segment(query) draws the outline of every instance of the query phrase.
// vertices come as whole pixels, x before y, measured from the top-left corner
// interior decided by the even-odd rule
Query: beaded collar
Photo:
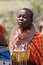
[[[35,32],[35,28],[33,24],[32,23],[31,30],[29,32],[28,30],[26,34],[24,33],[22,34],[18,34],[17,36],[20,40],[15,42],[15,43],[14,42],[13,40],[13,43],[17,45],[20,46],[22,44],[27,43],[27,44],[31,41],[34,36]]]

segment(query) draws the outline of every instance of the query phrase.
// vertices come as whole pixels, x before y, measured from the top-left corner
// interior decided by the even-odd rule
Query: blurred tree
[[[42,19],[43,21],[43,0],[28,0],[31,2],[33,13],[34,11],[34,20],[36,24],[38,26],[38,21],[39,23]],[[37,27],[37,28],[38,28],[38,27]]]
[[[32,7],[32,9],[34,13],[34,21],[35,21],[37,26],[39,25],[37,23],[42,20],[43,20],[43,0],[18,0],[18,1],[22,2],[21,1],[23,2],[21,6],[19,7],[23,6],[24,8],[24,5],[28,5],[29,8],[29,1]],[[9,15],[4,17],[7,17],[7,21],[11,22],[12,21],[14,25],[16,18],[16,14],[15,16],[16,13],[12,11],[7,14]],[[5,30],[7,42],[9,42],[9,35],[12,28],[11,29],[11,25],[9,25],[10,27],[9,31],[8,28],[7,30],[5,26]],[[19,10],[18,6],[16,10],[16,11]],[[17,1],[17,0],[14,0],[14,2]],[[26,1],[27,3],[24,2]],[[8,0],[6,0],[6,1],[7,1]]]

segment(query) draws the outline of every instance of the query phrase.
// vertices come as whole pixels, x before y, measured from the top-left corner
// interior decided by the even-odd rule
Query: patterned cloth
[[[43,65],[43,35],[41,33],[37,32],[35,32],[35,34],[33,38],[30,42],[29,44],[28,42],[28,48],[30,48],[30,50],[32,57],[32,59],[29,60],[36,63],[36,65]],[[13,54],[12,49],[13,45],[13,41],[15,43],[18,39],[19,41],[21,40],[17,38],[17,36],[19,33],[21,34],[21,32],[19,30],[15,32],[17,32],[17,35],[16,36],[14,36],[14,32],[13,30],[13,35],[11,34],[9,45],[9,50],[10,48],[11,57]],[[27,33],[28,30],[24,31],[23,33]],[[31,60],[33,59],[34,61]],[[31,57],[31,56],[30,56],[30,57]]]
[[[30,42],[28,46],[30,47],[31,53],[36,63],[36,65],[43,65],[43,36],[38,32],[36,32],[34,37],[31,42]]]
[[[11,58],[9,48],[6,46],[0,46],[0,62],[1,60],[6,61],[11,61]]]

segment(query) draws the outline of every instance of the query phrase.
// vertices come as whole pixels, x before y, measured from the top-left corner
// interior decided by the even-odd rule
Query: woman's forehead
[[[26,10],[21,10],[20,9],[19,14],[26,14]]]
[[[22,10],[21,8],[20,12],[26,12],[26,10]]]

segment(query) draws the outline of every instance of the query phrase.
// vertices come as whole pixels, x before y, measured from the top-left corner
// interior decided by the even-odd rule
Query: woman
[[[19,29],[13,29],[12,33],[11,34],[9,45],[9,47],[12,59],[12,65],[16,65],[14,64],[21,65],[43,65],[43,39],[42,41],[43,38],[41,33],[36,31],[34,26],[33,23],[33,13],[30,9],[26,8],[23,8],[19,11],[17,20],[18,28],[17,26],[15,27]]]

